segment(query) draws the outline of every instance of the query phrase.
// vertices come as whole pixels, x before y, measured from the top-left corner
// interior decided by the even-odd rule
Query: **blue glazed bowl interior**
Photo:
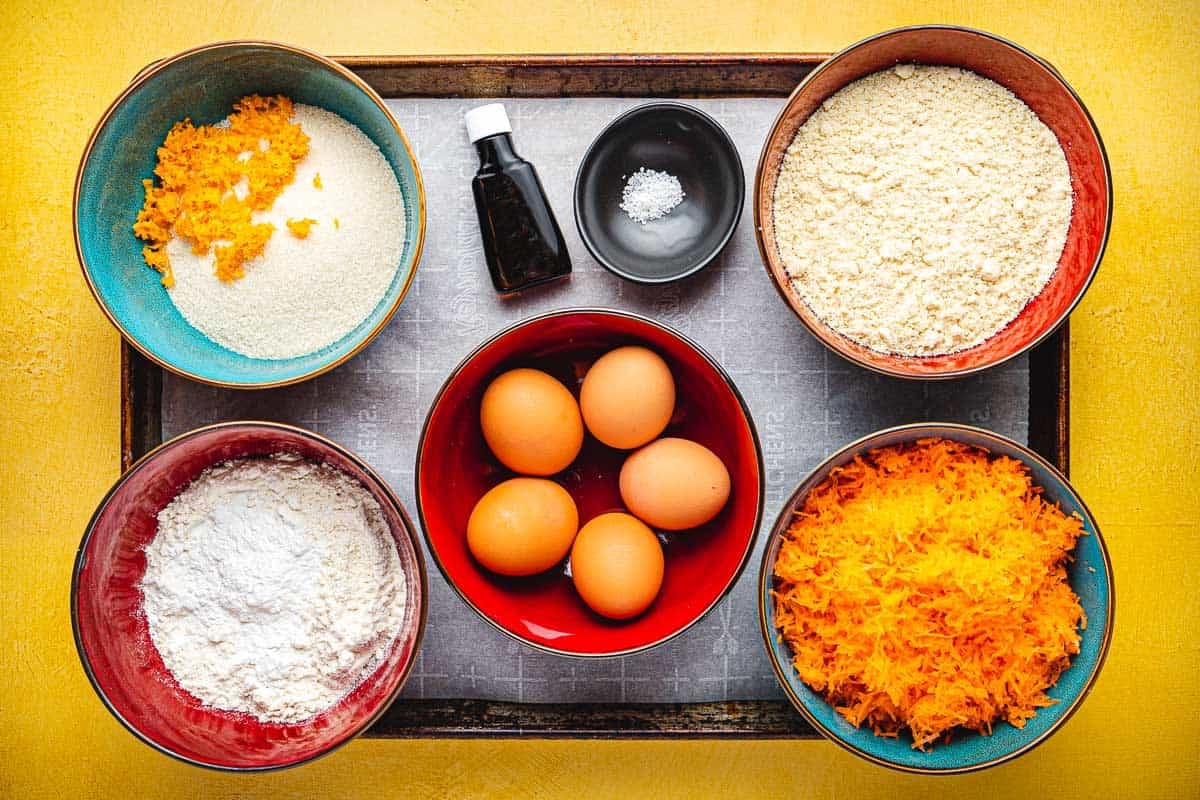
[[[986,767],[1012,756],[1045,738],[1069,715],[1101,665],[1107,645],[1112,589],[1107,560],[1100,537],[1088,512],[1068,485],[1055,473],[1007,441],[982,432],[955,426],[922,426],[918,429],[895,429],[870,438],[850,452],[843,453],[804,482],[788,502],[775,527],[763,561],[762,595],[768,650],[780,674],[785,676],[786,690],[827,735],[862,755],[902,769],[926,772],[954,772]],[[801,505],[808,492],[827,477],[832,468],[850,462],[857,453],[936,435],[982,447],[995,455],[1005,455],[1025,463],[1031,470],[1035,484],[1044,488],[1044,497],[1067,513],[1079,512],[1088,535],[1078,538],[1073,561],[1068,567],[1069,581],[1087,615],[1087,628],[1081,632],[1081,650],[1048,693],[1058,704],[1040,710],[1020,730],[1006,722],[997,722],[990,737],[967,731],[955,731],[949,744],[936,744],[928,753],[912,749],[912,738],[905,733],[898,738],[877,737],[868,727],[856,728],[798,677],[791,665],[790,649],[778,638],[771,595],[773,566],[794,509]]]
[[[83,263],[101,303],[133,342],[157,359],[183,373],[210,382],[251,386],[293,381],[314,374],[352,353],[385,319],[408,286],[416,265],[421,235],[421,191],[417,168],[392,122],[369,94],[335,69],[300,52],[265,44],[237,43],[200,50],[177,59],[160,68],[121,101],[96,134],[94,145],[82,166],[76,208],[76,227]],[[401,262],[390,288],[370,315],[342,339],[319,351],[287,360],[253,359],[214,343],[183,319],[160,284],[159,275],[142,261],[141,243],[130,230],[144,199],[141,180],[153,177],[157,149],[174,123],[189,116],[195,124],[212,124],[229,115],[236,100],[251,93],[286,95],[295,101],[328,109],[356,125],[378,146],[396,174],[404,199],[406,232]]]

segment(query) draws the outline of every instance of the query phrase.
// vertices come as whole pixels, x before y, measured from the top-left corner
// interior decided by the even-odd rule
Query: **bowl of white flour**
[[[199,429],[171,440],[134,465],[115,485],[92,518],[78,552],[72,589],[72,618],[78,652],[89,678],[104,704],[129,730],[156,749],[190,763],[228,770],[263,770],[293,766],[328,753],[368,728],[398,695],[416,658],[426,616],[427,579],[413,525],[391,490],[364,462],[337,444],[302,429],[274,423],[232,422]]]
[[[818,67],[795,90],[780,113],[764,145],[755,180],[756,229],[763,260],[783,299],[812,333],[835,352],[867,368],[902,378],[949,378],[969,374],[1016,357],[1053,334],[1079,302],[1099,267],[1111,222],[1111,175],[1098,131],[1078,96],[1051,65],[1011,42],[981,31],[948,26],[921,26],[890,31],[852,45]]]
[[[374,90],[348,69],[318,54],[271,42],[244,41],[210,44],[167,58],[140,73],[105,112],[89,140],[77,175],[74,222],[77,251],[85,278],[103,312],[133,346],[158,365],[195,380],[230,388],[263,388],[299,382],[344,363],[370,342],[397,312],[414,279],[423,244],[426,208],[420,170],[400,123]],[[287,100],[289,128],[302,130],[304,145],[289,153],[277,133],[261,124],[256,147],[246,145],[216,178],[217,132],[236,127],[235,105],[253,95]],[[168,204],[184,211],[154,223],[166,232],[154,243],[133,228],[151,202],[143,181],[166,193],[163,162],[166,141],[185,120],[207,136],[195,141],[215,143],[175,171]],[[222,192],[220,214],[188,200],[206,192]],[[160,246],[170,268],[163,275],[149,267],[146,252]],[[245,252],[234,276],[219,267],[223,251]],[[247,207],[246,223],[213,222],[237,217],[238,203]],[[243,235],[266,238],[248,250]],[[198,239],[194,231],[207,229],[213,240]],[[258,165],[275,163],[278,174]]]

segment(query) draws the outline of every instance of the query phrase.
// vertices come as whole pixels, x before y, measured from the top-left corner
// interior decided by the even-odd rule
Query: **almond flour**
[[[777,246],[794,289],[818,317],[852,340],[877,351],[916,356],[952,353],[978,345],[1004,328],[1045,285],[1056,268],[1066,240],[1073,200],[1068,164],[1056,137],[1019,98],[997,83],[962,69],[905,64],[864,77],[832,95],[800,128],[787,151],[774,192],[774,223]]]

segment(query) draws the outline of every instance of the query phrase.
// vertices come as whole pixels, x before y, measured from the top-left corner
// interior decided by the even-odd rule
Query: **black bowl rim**
[[[778,682],[793,707],[824,737],[840,747],[870,762],[901,772],[928,775],[951,775],[975,772],[1007,762],[1030,751],[1060,729],[1075,713],[1094,687],[1110,649],[1116,612],[1116,597],[1112,564],[1108,549],[1094,516],[1068,478],[1054,465],[1025,445],[995,432],[975,426],[950,422],[917,422],[883,428],[856,439],[840,448],[818,464],[797,484],[782,505],[764,545],[759,574],[757,604],[762,642]],[[909,440],[941,435],[944,430],[967,433],[1014,448],[1026,460],[1037,463],[1057,479],[1078,505],[1085,522],[1090,525],[1102,556],[1107,580],[1108,615],[1104,622],[1100,648],[1094,667],[1078,694],[1045,732],[1009,752],[983,762],[948,768],[925,768],[899,764],[871,753],[845,740],[827,727],[812,713],[791,687],[788,678],[792,666],[780,664],[772,646],[776,634],[769,621],[764,598],[773,574],[772,551],[777,540],[783,535],[797,505],[807,494],[818,475],[829,470],[834,462],[847,455],[869,449],[876,440],[900,432],[910,433]]]
[[[585,152],[576,171],[573,192],[573,212],[577,228],[586,249],[604,268],[621,278],[644,285],[661,285],[684,279],[698,273],[718,258],[735,234],[745,207],[745,173],[736,144],[722,125],[713,117],[695,106],[679,101],[659,100],[642,104],[623,112],[608,123],[593,140]],[[735,212],[725,233],[713,249],[697,261],[676,273],[660,277],[648,277],[629,272],[617,266],[597,248],[580,211],[583,172],[600,143],[611,135],[614,128],[631,117],[664,109],[674,111],[695,117],[718,133],[726,145],[726,155],[731,155],[737,179],[736,194],[737,199]]]
[[[382,717],[400,695],[416,663],[426,628],[429,603],[428,577],[423,554],[411,519],[391,486],[359,456],[340,444],[311,430],[298,426],[266,420],[243,419],[226,421],[203,426],[180,434],[150,450],[122,473],[98,504],[85,528],[73,565],[70,592],[70,615],[74,645],[82,667],[93,689],[107,710],[134,736],[157,751],[185,763],[219,772],[240,773],[262,773],[280,771],[316,761],[338,750],[363,733]],[[244,767],[215,764],[183,755],[149,737],[117,710],[99,684],[82,641],[78,613],[79,576],[86,563],[87,549],[96,524],[114,496],[130,477],[155,458],[183,441],[213,430],[245,427],[262,428],[296,434],[331,448],[356,465],[378,484],[385,499],[397,512],[405,528],[414,552],[421,589],[421,604],[412,653],[402,668],[397,687],[363,723],[347,733],[342,740],[311,756],[282,764]]]
[[[485,339],[460,360],[450,372],[430,404],[419,437],[414,467],[414,492],[418,518],[426,544],[433,559],[446,582],[460,599],[485,622],[504,635],[528,647],[557,656],[586,660],[620,657],[648,651],[677,637],[707,617],[726,596],[742,575],[750,560],[760,534],[765,502],[765,467],[760,441],[750,408],[732,378],[721,366],[717,360],[695,341],[667,325],[637,313],[606,307],[572,307],[542,313],[517,321]],[[467,597],[446,569],[428,532],[420,489],[422,461],[432,418],[450,385],[467,365],[492,344],[516,330],[547,319],[581,314],[625,318],[648,324],[672,336],[691,348],[709,364],[731,390],[741,409],[753,442],[758,473],[758,502],[754,522],[741,560],[724,587],[707,607],[679,629],[652,642],[627,649],[592,653],[585,653],[559,649],[530,640],[498,623]]]
[[[763,144],[756,167],[753,191],[756,238],[763,266],[779,296],[797,319],[821,344],[840,358],[872,372],[908,380],[928,381],[947,380],[974,374],[999,366],[1028,352],[1051,337],[1063,326],[1080,303],[1098,274],[1111,235],[1114,195],[1112,171],[1109,156],[1094,118],[1081,97],[1052,63],[1011,40],[987,31],[967,26],[944,24],[925,24],[894,28],[866,37],[836,52],[806,75],[787,98],[772,124]],[[831,342],[841,334],[826,324],[827,330],[815,328],[801,317],[789,292],[794,291],[778,282],[770,267],[768,244],[765,240],[760,217],[760,195],[766,190],[763,169],[771,143],[778,132],[787,112],[800,93],[821,73],[850,52],[884,38],[919,31],[943,31],[973,34],[1011,48],[1047,70],[1059,82],[1081,110],[1096,141],[1104,172],[1107,209],[1103,233],[1087,277],[1074,299],[1056,320],[1041,334],[1002,358],[972,367],[927,374],[866,363],[840,350]],[[773,240],[769,246],[778,249]],[[797,295],[796,302],[804,302]]]

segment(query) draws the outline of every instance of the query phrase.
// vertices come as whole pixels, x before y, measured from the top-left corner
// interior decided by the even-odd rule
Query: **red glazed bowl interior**
[[[231,770],[264,770],[295,765],[327,753],[360,733],[379,717],[399,692],[412,665],[424,626],[426,589],[424,567],[412,526],[390,489],[353,454],[306,430],[272,423],[233,422],[199,429],[173,439],[132,467],[115,485],[93,516],[77,555],[72,590],[72,618],[78,651],[93,686],[112,713],[139,738],[163,752],[198,765]],[[145,570],[144,548],[157,532],[157,513],[206,468],[231,458],[289,452],[333,465],[360,481],[380,504],[395,540],[408,586],[408,604],[404,624],[386,661],[335,707],[306,722],[295,724],[262,723],[247,715],[206,708],[176,684],[150,640],[138,586]]]
[[[763,259],[780,293],[803,322],[824,344],[848,359],[878,372],[910,378],[952,378],[992,366],[1018,355],[1050,335],[1064,321],[1090,284],[1104,251],[1111,220],[1111,179],[1107,157],[1095,125],[1080,99],[1052,66],[1011,42],[981,31],[947,26],[924,26],[888,31],[853,45],[821,65],[797,87],[775,123],[760,158],[755,187],[756,228]],[[820,320],[791,286],[775,242],[772,197],[784,156],[798,129],[826,99],[851,82],[900,62],[952,66],[968,69],[1003,85],[1026,103],[1058,138],[1070,168],[1074,202],[1066,243],[1057,268],[1045,288],[1006,328],[978,346],[948,355],[919,358],[880,353],[847,339]]]
[[[666,641],[699,620],[731,588],[749,556],[761,517],[763,494],[761,456],[756,432],[744,403],[730,379],[706,353],[674,331],[645,318],[609,310],[567,310],[533,318],[498,334],[469,355],[453,372],[433,404],[418,447],[417,505],[429,547],[449,583],[474,610],[502,631],[527,644],[555,653],[579,656],[607,656],[638,651]],[[483,439],[479,418],[482,394],[489,382],[504,370],[524,366],[538,368],[559,378],[577,396],[581,379],[592,362],[606,351],[627,344],[641,344],[660,354],[670,366],[677,388],[676,414],[663,435],[692,439],[714,451],[726,465],[733,481],[730,501],[715,519],[699,529],[663,534],[666,565],[661,592],[647,611],[630,621],[612,622],[591,612],[577,595],[563,563],[538,577],[508,578],[489,573],[474,560],[466,546],[466,524],[473,507],[487,490],[514,475],[494,458]],[[618,488],[618,472],[628,452],[607,448],[587,433],[581,454],[569,468],[552,479],[564,486],[576,501],[581,525],[601,513],[624,510]]]

